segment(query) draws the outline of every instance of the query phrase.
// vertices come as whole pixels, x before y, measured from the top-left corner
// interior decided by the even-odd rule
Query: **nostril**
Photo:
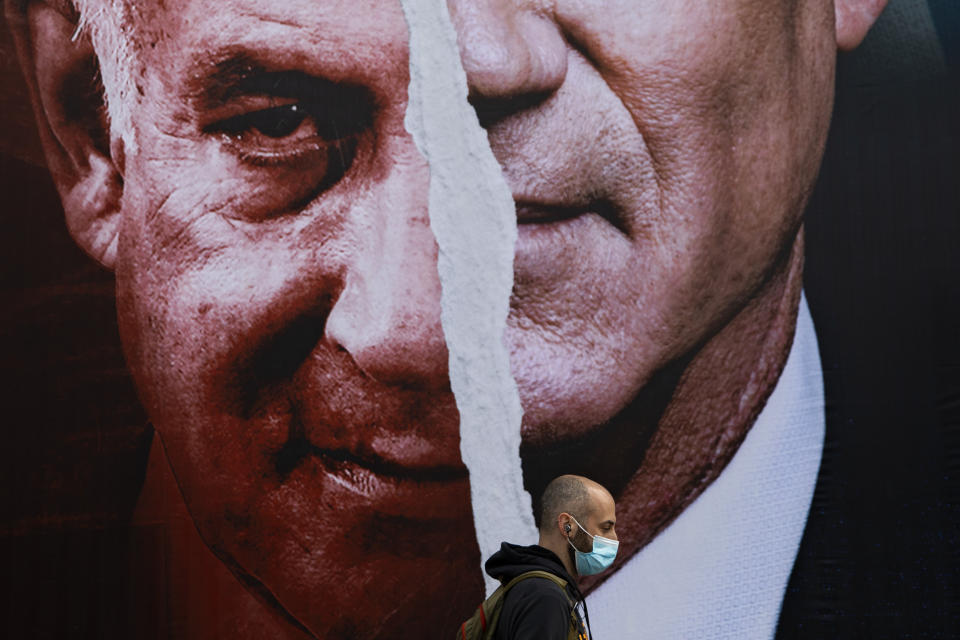
[[[566,78],[569,52],[569,45],[556,23],[542,16],[506,3],[495,10],[483,10],[471,2],[455,3],[456,25],[462,65],[467,79],[469,100],[477,111],[482,125],[489,125],[509,115],[537,105],[559,89]]]
[[[448,353],[445,341],[419,331],[414,331],[405,335],[401,331],[391,336],[384,335],[350,352],[359,369],[369,378],[381,384],[409,389],[441,391],[449,390],[448,363]]]
[[[379,254],[386,262],[376,266],[367,277],[356,276],[334,305],[327,320],[324,338],[327,344],[345,351],[363,376],[381,385],[424,390],[444,390],[449,388],[448,371],[448,354],[440,320],[440,285],[433,245],[423,252],[421,243],[402,242],[402,237],[399,246]],[[395,253],[398,249],[406,249],[398,260]],[[432,243],[432,235],[426,240]]]
[[[489,97],[472,92],[468,99],[477,114],[480,125],[486,129],[511,115],[537,106],[550,97],[552,91],[544,91],[540,92],[516,94],[512,96],[500,97]]]

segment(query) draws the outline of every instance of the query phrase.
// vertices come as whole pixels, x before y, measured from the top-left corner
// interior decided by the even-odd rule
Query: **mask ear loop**
[[[568,535],[566,538],[569,546],[577,553],[583,553],[573,543],[571,538],[575,537],[570,535],[571,527],[568,523],[564,525],[565,531]],[[574,522],[577,522],[578,526],[580,526],[574,517]]]
[[[581,530],[592,539],[593,539],[597,536],[595,536],[591,534],[584,528],[582,526],[578,521],[577,519],[572,516],[571,517]]]

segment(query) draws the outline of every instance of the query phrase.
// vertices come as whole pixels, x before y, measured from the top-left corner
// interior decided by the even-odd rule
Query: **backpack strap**
[[[574,630],[576,616],[574,603],[567,592],[567,581],[549,572],[541,570],[533,570],[518,575],[498,588],[478,607],[473,616],[462,624],[456,635],[457,640],[478,639],[488,639],[492,638],[498,624],[502,606],[508,591],[518,583],[529,578],[542,578],[551,581],[561,589],[571,607],[571,631],[569,638],[578,640]]]
[[[516,576],[503,587],[504,598],[507,591],[519,582],[528,578],[534,578],[536,577],[548,579],[560,588],[567,600],[571,608],[568,640],[579,640],[580,636],[579,624],[575,610],[575,603],[570,597],[566,589],[567,581],[552,573],[541,570],[533,570]],[[499,618],[499,610],[496,617]]]
[[[521,574],[515,577],[504,586],[504,593],[510,589],[517,583],[528,578],[538,577],[547,579],[559,586],[564,592],[566,594],[567,581],[552,573],[541,570],[533,570]]]

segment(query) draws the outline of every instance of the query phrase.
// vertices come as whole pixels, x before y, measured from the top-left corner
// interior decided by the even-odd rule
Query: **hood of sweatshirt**
[[[554,552],[538,545],[521,546],[503,542],[500,550],[492,555],[485,563],[485,569],[487,574],[503,583],[507,582],[518,575],[533,570],[541,570],[550,572],[566,580],[570,590],[577,600],[582,600],[583,596],[578,589],[576,580],[566,571],[561,561]]]

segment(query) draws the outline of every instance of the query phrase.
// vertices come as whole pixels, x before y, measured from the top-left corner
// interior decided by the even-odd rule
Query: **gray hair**
[[[129,0],[72,0],[79,15],[78,25],[73,38],[89,37],[98,60],[104,92],[106,111],[110,125],[111,137],[120,137],[129,148],[135,144],[132,114],[132,103],[137,95],[135,74],[137,50],[133,32],[137,11],[136,3]]]

